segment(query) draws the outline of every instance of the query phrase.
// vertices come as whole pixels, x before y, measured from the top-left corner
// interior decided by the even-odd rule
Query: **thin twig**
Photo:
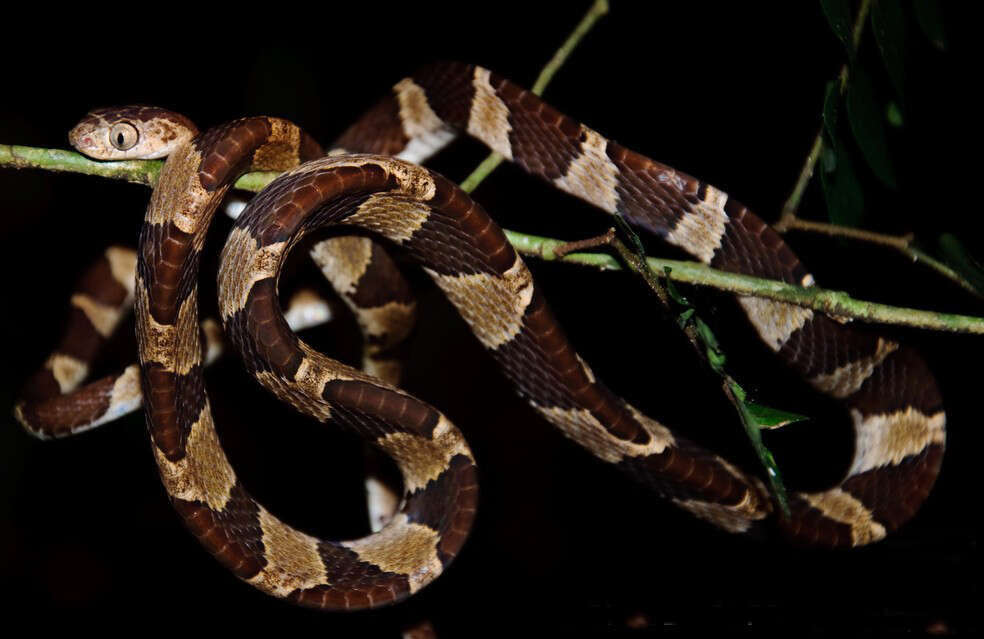
[[[598,236],[581,240],[569,241],[553,249],[554,256],[559,260],[574,252],[612,244],[616,238],[614,228],[610,228],[606,233]]]
[[[789,225],[789,220],[795,218],[800,203],[804,193],[814,173],[815,167],[821,155],[822,143],[822,126],[816,136],[792,191],[783,206],[779,222],[773,227],[781,234]],[[852,28],[852,47],[856,51],[859,45],[864,26],[870,7],[870,0],[862,0]],[[841,68],[838,75],[838,86],[839,94],[843,95],[846,90],[849,76],[849,66],[846,62]]]
[[[827,223],[811,221],[792,216],[786,219],[785,230],[813,232],[835,237],[841,237],[889,247],[897,251],[914,263],[920,262],[958,285],[978,298],[984,298],[981,292],[960,273],[923,251],[912,246],[915,237],[911,234],[899,236],[876,233],[871,231]]]
[[[783,234],[792,224],[797,219],[796,214],[800,203],[807,187],[812,178],[817,163],[822,151],[822,128],[817,134],[791,193],[783,205],[780,218],[773,228],[778,232]]]
[[[534,95],[541,95],[555,74],[562,66],[578,44],[600,18],[608,12],[609,8],[607,0],[595,0],[591,7],[565,41],[557,50],[551,60],[543,67],[536,80],[531,91]],[[460,188],[469,194],[490,174],[499,166],[504,159],[499,153],[492,152],[476,168],[473,172],[460,183]]]
[[[631,250],[622,242],[617,238],[613,238],[611,245],[619,255],[624,263],[634,272],[643,279],[647,285],[660,300],[665,307],[669,307],[669,299],[666,290],[655,274],[656,271],[646,261],[642,260],[636,252]],[[688,337],[693,343],[693,336],[688,335]]]
[[[882,234],[866,230],[826,223],[803,220],[799,218],[793,218],[788,226],[789,230],[796,230],[814,232],[834,236],[858,240],[902,250],[908,249],[913,239],[913,234],[898,236]]]
[[[554,75],[563,65],[584,36],[591,30],[596,22],[610,10],[607,0],[596,0],[585,15],[565,41],[557,50],[549,62],[544,66],[533,85],[531,92],[538,96],[542,94],[552,79]]]

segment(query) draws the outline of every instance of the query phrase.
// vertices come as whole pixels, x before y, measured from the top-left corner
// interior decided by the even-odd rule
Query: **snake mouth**
[[[68,140],[71,146],[81,153],[89,155],[88,151],[92,149],[96,146],[93,139],[94,127],[88,123],[80,123],[69,131]]]

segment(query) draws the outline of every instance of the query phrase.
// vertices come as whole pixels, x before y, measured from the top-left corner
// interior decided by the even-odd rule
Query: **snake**
[[[154,456],[170,501],[188,529],[234,575],[269,594],[308,607],[338,610],[371,608],[403,600],[433,581],[459,553],[474,522],[478,494],[476,461],[462,433],[441,411],[367,370],[343,365],[305,344],[285,320],[278,298],[280,272],[290,250],[326,228],[373,237],[341,238],[320,262],[355,309],[365,309],[366,334],[401,333],[398,307],[410,304],[399,291],[393,299],[369,285],[389,280],[379,240],[421,265],[524,399],[563,435],[691,514],[731,533],[759,536],[775,533],[795,544],[852,547],[879,541],[911,518],[928,496],[941,467],[945,443],[945,414],[939,389],[924,361],[911,348],[813,310],[763,298],[737,296],[738,304],[763,344],[816,390],[840,402],[854,426],[854,454],[846,475],[829,490],[790,493],[788,516],[780,513],[760,479],[648,417],[610,390],[575,351],[521,258],[479,203],[446,178],[419,165],[464,132],[525,171],[718,269],[813,287],[816,281],[777,232],[724,191],[633,151],[559,112],[531,92],[478,65],[440,61],[402,80],[339,137],[327,153],[295,124],[273,117],[246,117],[200,132],[186,117],[153,106],[92,110],[70,133],[71,144],[90,157],[107,160],[166,157],[132,258],[108,253],[100,277],[115,280],[114,296],[77,302],[78,321],[107,331],[106,309],[131,294],[134,300],[140,365],[130,376],[127,393],[141,395]],[[383,527],[364,538],[340,542],[315,538],[280,520],[247,492],[226,457],[216,431],[202,373],[208,355],[197,313],[198,262],[212,216],[237,177],[253,169],[284,172],[249,202],[227,238],[217,279],[222,327],[252,376],[270,392],[309,417],[353,431],[394,460],[403,478],[403,497]],[[52,357],[41,372],[50,395],[74,386],[65,376],[81,377],[78,368]],[[18,417],[35,435],[56,435],[27,401],[18,407]],[[114,410],[114,382],[104,382],[99,403],[89,403],[87,421]]]

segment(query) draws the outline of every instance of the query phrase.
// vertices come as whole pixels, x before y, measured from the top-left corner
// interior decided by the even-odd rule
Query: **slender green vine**
[[[841,318],[959,333],[984,334],[984,318],[887,305],[852,298],[847,292],[811,287],[801,287],[783,282],[717,270],[696,262],[662,259],[647,257],[646,261],[656,273],[663,273],[666,266],[672,269],[670,277],[673,281],[718,289],[738,294],[766,298],[801,306]],[[73,151],[0,144],[0,167],[79,173],[127,181],[154,187],[163,160],[138,160],[115,162],[93,161]],[[556,251],[572,243],[563,240],[505,230],[506,235],[517,251],[526,256],[549,261],[557,261],[593,267],[602,270],[622,270],[622,265],[616,257],[603,252],[579,252],[557,255]],[[278,175],[274,172],[254,172],[243,175],[235,184],[236,188],[257,193]]]

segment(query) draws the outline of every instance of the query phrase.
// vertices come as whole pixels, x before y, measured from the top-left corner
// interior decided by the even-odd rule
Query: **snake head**
[[[91,111],[69,132],[69,143],[81,153],[96,160],[153,159],[167,156],[176,148],[191,141],[199,131],[188,118],[177,113],[156,107],[144,106],[125,106],[98,109]]]

